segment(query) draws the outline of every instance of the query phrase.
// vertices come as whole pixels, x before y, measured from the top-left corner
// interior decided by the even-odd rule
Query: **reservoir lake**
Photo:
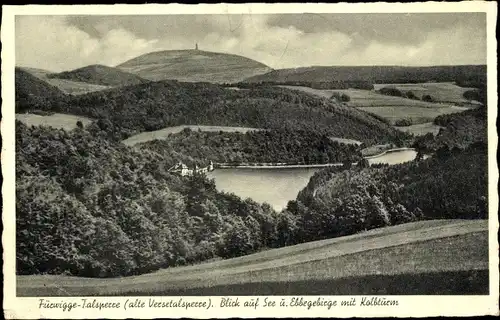
[[[311,176],[322,168],[310,168],[304,167],[302,168],[240,168],[218,169],[208,173],[207,176],[215,180],[216,188],[221,191],[232,193],[244,199],[250,198],[257,202],[270,204],[274,209],[279,211],[286,207],[288,201],[296,199],[297,193],[306,186]],[[398,164],[414,160],[417,154],[415,150],[400,150],[388,152],[376,157],[372,157],[368,160],[370,164],[376,164],[385,163],[391,165]]]

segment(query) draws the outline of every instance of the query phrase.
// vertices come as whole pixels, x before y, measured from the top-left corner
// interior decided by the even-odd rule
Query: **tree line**
[[[373,83],[367,81],[359,80],[332,80],[330,81],[273,81],[251,82],[241,82],[234,84],[226,84],[226,86],[234,86],[245,89],[258,88],[264,86],[275,86],[279,85],[294,86],[300,86],[309,87],[315,89],[325,90],[334,89],[347,89],[351,88],[356,89],[372,90],[374,87]]]
[[[416,138],[412,146],[423,153],[428,153],[435,152],[440,149],[445,150],[450,150],[455,148],[464,149],[470,145],[477,142],[482,142],[487,143],[487,106],[477,108],[468,110],[458,113],[442,115],[435,118],[434,123],[442,127],[436,136],[430,133]]]
[[[90,130],[78,128],[68,131],[44,127],[28,127],[17,121],[16,131],[16,257],[18,274],[64,274],[92,277],[110,277],[146,273],[161,268],[183,265],[214,258],[230,258],[272,247],[287,245],[291,217],[275,211],[268,204],[259,204],[249,199],[243,200],[232,194],[217,192],[213,181],[202,175],[183,177],[170,174],[161,169],[162,163],[169,160],[168,156],[128,147],[101,137]]]
[[[379,165],[366,168],[354,167],[349,169],[332,167],[316,172],[306,187],[299,194],[296,200],[289,202],[286,211],[296,217],[293,238],[297,243],[347,235],[366,230],[420,220],[437,219],[484,219],[488,217],[487,168],[487,145],[479,141],[464,150],[457,149],[447,152],[439,152],[432,158],[393,166]]]
[[[338,137],[355,139],[369,144],[385,142],[395,138],[399,139],[405,135],[378,119],[362,111],[344,106],[334,101],[317,97],[285,88],[265,87],[248,90],[231,90],[219,85],[206,83],[183,83],[175,81],[161,81],[99,91],[76,96],[71,96],[51,91],[56,87],[42,86],[43,82],[20,70],[16,83],[16,112],[23,112],[37,109],[86,116],[101,121],[101,127],[108,129],[108,136],[118,142],[140,132],[158,130],[170,126],[193,124],[229,126],[241,126],[268,129],[287,128],[291,130],[306,130]],[[32,92],[33,88],[39,87],[40,91]]]
[[[141,144],[141,148],[154,151],[161,154],[171,153],[174,149],[176,153],[188,155],[193,158],[202,160],[198,165],[204,165],[208,162],[239,164],[244,163],[275,163],[312,164],[339,163],[347,161],[354,162],[361,160],[360,147],[356,145],[343,144],[333,140],[328,135],[302,130],[296,131],[284,129],[276,130],[251,131],[246,133],[212,132],[195,131],[190,129],[185,129],[177,134],[171,134],[166,140],[155,140]],[[188,160],[188,164],[193,162]]]

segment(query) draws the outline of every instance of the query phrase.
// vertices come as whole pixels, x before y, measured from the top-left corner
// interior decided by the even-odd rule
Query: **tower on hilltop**
[[[198,44],[196,42],[195,46],[195,50],[198,50]]]

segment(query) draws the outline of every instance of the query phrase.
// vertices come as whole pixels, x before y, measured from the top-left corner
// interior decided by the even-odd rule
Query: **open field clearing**
[[[411,119],[414,124],[418,124],[431,121],[439,115],[460,112],[469,108],[455,106],[449,103],[434,103],[380,94],[374,91],[357,89],[333,90],[323,90],[297,86],[281,86],[289,89],[298,90],[325,98],[330,98],[334,92],[347,94],[351,99],[346,105],[356,107],[364,111],[372,113],[382,117],[394,124],[397,120],[406,119]]]
[[[77,95],[107,89],[112,87],[106,86],[93,84],[62,79],[54,78],[49,78],[47,75],[51,73],[50,71],[40,69],[32,68],[23,68],[22,69],[40,79],[58,88],[65,93],[70,94]]]
[[[77,127],[77,121],[81,121],[84,126],[90,124],[93,120],[86,117],[59,113],[55,113],[48,116],[43,116],[35,114],[16,114],[16,120],[19,120],[28,126],[48,126],[59,129],[71,130]]]
[[[409,83],[403,84],[374,84],[375,90],[378,90],[384,87],[391,87],[396,88],[401,91],[405,93],[411,91],[420,99],[425,95],[429,95],[433,97],[437,102],[445,102],[457,104],[468,104],[471,102],[463,97],[464,92],[471,90],[474,90],[474,88],[466,88],[458,86],[453,83],[449,82],[444,82],[440,83],[419,83],[413,84]]]
[[[396,129],[406,132],[408,132],[416,136],[424,135],[428,133],[433,133],[431,134],[437,135],[442,127],[437,125],[432,122],[429,122],[425,123],[408,126],[395,126]]]
[[[159,140],[168,138],[168,134],[175,134],[180,132],[185,129],[198,130],[208,132],[217,132],[221,131],[226,132],[238,132],[245,133],[249,131],[258,131],[264,129],[255,128],[241,127],[219,126],[192,125],[180,125],[182,126],[169,127],[159,130],[148,132],[143,132],[139,134],[132,136],[122,142],[125,144],[131,146],[140,143],[142,143],[154,140]]]
[[[371,90],[353,89],[336,89],[332,90],[328,89],[316,89],[300,86],[280,86],[282,87],[294,90],[298,90],[321,97],[330,98],[335,92],[347,94],[351,100],[347,103],[349,106],[360,107],[402,106],[410,106],[430,108],[446,108],[448,105],[426,102],[425,101],[415,100],[399,97],[384,95]]]
[[[361,150],[361,152],[362,156],[366,157],[368,156],[372,156],[380,154],[385,151],[392,149],[396,147],[394,144],[383,144],[379,145],[373,145],[365,148]]]
[[[436,117],[441,115],[461,112],[469,109],[467,108],[454,106],[434,108],[421,107],[391,106],[383,106],[379,107],[359,107],[360,110],[375,114],[388,120],[394,125],[397,120],[410,119],[413,124],[420,124],[433,121]]]
[[[183,267],[165,269],[145,275],[110,279],[96,279],[59,276],[17,276],[17,296],[160,295],[189,294],[193,295],[206,294],[226,295],[231,294],[251,295],[268,294],[369,294],[379,293],[397,294],[487,294],[488,272],[488,224],[486,220],[434,220],[419,222],[372,230],[349,236],[306,243],[278,249],[273,249],[242,257]]]
[[[335,90],[331,90],[315,89],[309,87],[301,86],[281,85],[277,87],[288,88],[286,89],[296,90],[304,92],[315,95],[319,97],[327,98],[331,98],[332,95]]]
[[[330,137],[330,140],[338,142],[338,143],[349,144],[361,145],[363,143],[360,141],[351,139],[343,138],[334,137]]]

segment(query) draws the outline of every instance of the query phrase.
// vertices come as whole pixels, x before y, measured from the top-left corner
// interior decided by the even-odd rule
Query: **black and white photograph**
[[[2,83],[11,82],[2,92],[2,171],[11,188],[4,183],[4,214],[5,237],[11,236],[13,299],[29,298],[37,313],[61,307],[65,297],[81,297],[70,309],[102,309],[100,297],[137,297],[134,307],[155,297],[169,297],[183,307],[182,298],[213,297],[206,308],[245,307],[254,310],[274,300],[293,315],[293,308],[367,306],[398,306],[400,296],[487,297],[498,294],[498,266],[497,229],[496,82],[490,74],[497,64],[490,65],[488,20],[486,7],[496,12],[496,3],[478,10],[373,12],[314,12],[204,11],[196,13],[132,9],[127,14],[107,8],[89,13],[73,10],[11,15],[2,25]],[[7,21],[11,21],[12,49],[4,43]],[[12,53],[9,65],[3,58]]]

